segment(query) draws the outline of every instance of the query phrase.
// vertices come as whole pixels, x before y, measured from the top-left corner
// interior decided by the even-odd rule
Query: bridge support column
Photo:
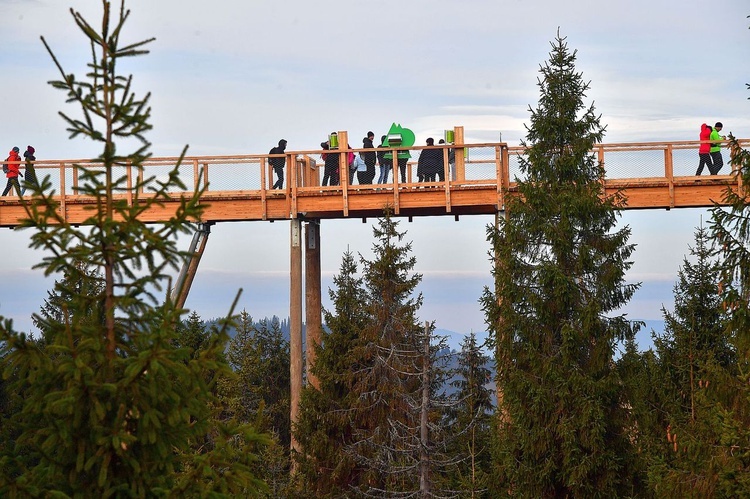
[[[290,393],[290,418],[293,425],[298,420],[300,399],[303,379],[302,374],[303,363],[302,348],[302,250],[301,219],[295,218],[290,221]],[[291,442],[291,452],[300,452],[300,446],[292,433]]]
[[[508,421],[508,417],[502,405],[504,398],[504,394],[503,389],[500,383],[496,383],[496,400],[500,418],[498,420],[506,424]],[[496,338],[496,350],[495,354],[496,358],[500,356],[504,356],[508,353],[501,350],[505,343],[502,338]],[[507,213],[504,209],[495,213],[495,231],[499,230],[501,217],[507,218]],[[498,252],[493,248],[496,268],[501,268],[505,265],[505,261],[500,261]],[[495,293],[498,300],[498,305],[502,305],[499,295],[498,283],[496,281],[495,286]],[[498,333],[503,330],[501,325],[504,319],[501,315],[498,319]]]
[[[306,368],[307,380],[315,389],[320,389],[319,380],[310,372],[316,360],[316,346],[320,345],[322,337],[321,294],[321,265],[320,236],[320,220],[311,220],[306,223],[305,234],[305,306],[306,328]]]

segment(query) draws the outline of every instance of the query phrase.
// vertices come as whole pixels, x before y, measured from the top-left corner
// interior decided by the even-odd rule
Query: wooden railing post
[[[444,186],[446,205],[446,212],[449,213],[452,211],[451,204],[451,188],[450,171],[450,167],[448,163],[448,158],[449,156],[447,147],[445,147],[441,150],[443,157],[443,164]]]
[[[133,206],[132,178],[132,163],[129,159],[126,165],[126,174],[127,194],[126,192],[128,206]]]
[[[76,193],[78,189],[78,169],[77,165],[73,164],[72,167],[72,185],[73,193]],[[61,179],[61,194],[66,194],[62,187],[65,181]],[[64,170],[61,175],[64,179]]]
[[[455,164],[457,175],[457,181],[463,181],[466,179],[465,168],[464,137],[464,130],[462,126],[458,126],[454,128]]]
[[[338,151],[340,152],[339,157],[340,183],[342,190],[343,212],[345,216],[348,216],[349,210],[348,194],[349,184],[349,169],[348,158],[349,150],[348,135],[346,131],[339,131],[338,134],[339,142]]]
[[[602,187],[602,193],[604,193],[606,188],[606,174],[605,161],[604,148],[601,143],[596,146],[597,154],[597,158],[599,163],[602,167],[602,174],[600,179],[599,177],[599,182]]]
[[[194,159],[193,160],[193,168],[194,180],[193,185],[195,190],[198,190],[200,187],[200,174],[199,163],[197,158],[196,158]]]
[[[67,199],[66,186],[65,171],[66,173],[65,163],[60,163],[59,167],[60,171],[60,192],[61,196],[60,203],[60,214],[62,219],[65,220],[67,219],[67,215],[66,200]],[[76,174],[77,170],[73,164],[74,182],[76,177],[75,172]]]
[[[745,195],[743,187],[742,165],[741,162],[742,155],[741,154],[741,147],[738,143],[730,144],[730,157],[731,173],[737,181],[737,193],[740,195]]]
[[[667,177],[669,189],[669,203],[671,209],[675,206],[674,187],[673,160],[673,153],[672,144],[668,144],[664,151],[665,167],[665,176]]]
[[[289,202],[288,206],[291,218],[297,218],[298,214],[297,205],[298,172],[296,162],[296,154],[287,154],[286,158],[286,162],[288,174],[287,187],[288,194],[287,198]]]
[[[505,170],[507,170],[507,165],[504,166],[504,156],[503,152],[504,148],[500,145],[495,147],[495,154],[497,190],[497,210],[504,210],[504,180],[506,176]]]

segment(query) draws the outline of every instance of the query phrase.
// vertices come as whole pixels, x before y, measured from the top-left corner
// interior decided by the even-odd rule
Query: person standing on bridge
[[[448,158],[450,177],[451,181],[456,181],[455,156],[455,150],[451,147],[448,151]],[[444,180],[443,175],[438,171],[438,177],[441,182]],[[440,139],[438,144],[446,144],[445,139]]]
[[[340,153],[322,153],[322,158],[324,162],[324,174],[322,182],[322,186],[335,185],[339,185],[340,176],[339,171],[339,161]],[[330,146],[328,142],[322,142],[321,147],[325,150],[330,151]]]
[[[362,155],[366,168],[366,174],[362,179],[358,173],[359,184],[372,184],[375,176],[375,167],[377,159],[377,155],[375,151],[371,152],[363,152]],[[363,141],[363,148],[368,149],[374,149],[373,139],[375,137],[373,132],[369,131]]]
[[[720,135],[723,125],[721,122],[717,122],[714,127],[710,135],[711,144],[710,151],[712,166],[709,166],[710,175],[717,175],[719,171],[723,166],[723,159],[721,151],[721,142],[719,141],[726,139],[726,136]]]
[[[384,157],[386,153],[385,148],[386,135],[381,135],[381,143],[378,147],[377,156],[378,162],[380,166],[380,173],[378,181],[378,184],[384,184],[388,182],[389,171],[392,169],[392,160]]]
[[[15,187],[17,193],[20,197],[21,189],[18,180],[18,175],[19,177],[21,159],[19,154],[20,150],[17,146],[12,148],[3,166],[3,170],[5,171],[7,179],[7,184],[1,196],[6,196],[10,191],[12,187]]]
[[[712,172],[713,164],[711,160],[710,149],[711,145],[708,141],[712,132],[712,127],[705,123],[701,125],[701,131],[699,137],[700,141],[706,141],[701,143],[699,147],[699,165],[695,175],[700,176],[703,170],[704,166],[707,166],[710,173]]]
[[[443,149],[428,148],[421,151],[418,161],[418,174],[420,182],[435,182],[438,172],[444,169],[443,156]],[[426,140],[426,146],[434,146],[434,139],[431,137]]]
[[[284,168],[286,159],[283,155],[287,144],[287,142],[284,138],[278,141],[278,146],[273,148],[269,151],[269,155],[280,155],[278,156],[269,158],[269,162],[272,166],[274,171],[277,176],[277,180],[273,185],[272,189],[282,189],[284,180]]]
[[[29,145],[23,156],[25,160],[25,174],[23,187],[21,191],[21,195],[25,194],[26,190],[28,186],[35,186],[38,190],[39,186],[34,166],[35,156],[35,148]]]

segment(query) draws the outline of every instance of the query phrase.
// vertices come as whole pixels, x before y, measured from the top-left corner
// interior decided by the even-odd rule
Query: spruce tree
[[[358,363],[351,390],[355,395],[351,409],[352,438],[347,450],[361,470],[356,487],[357,494],[368,497],[399,497],[418,493],[428,496],[431,485],[428,466],[434,446],[429,443],[430,432],[434,433],[436,421],[440,421],[441,415],[425,396],[429,399],[441,377],[432,364],[436,348],[430,344],[434,325],[421,325],[417,315],[423,296],[415,293],[422,276],[413,272],[416,260],[411,254],[411,243],[402,243],[405,232],[398,232],[398,222],[392,218],[392,213],[388,209],[374,228],[373,261],[361,257],[368,321],[362,330],[352,354]]]
[[[672,393],[671,423],[675,425],[695,420],[695,395],[704,376],[704,371],[710,363],[728,369],[735,364],[734,354],[726,333],[725,316],[722,309],[718,286],[720,276],[718,261],[711,258],[711,244],[707,231],[701,227],[695,232],[695,246],[689,251],[696,260],[693,264],[685,258],[678,274],[678,280],[674,288],[675,305],[673,314],[663,308],[665,323],[665,334],[655,336],[654,343],[664,377],[663,381]]]
[[[210,344],[210,340],[212,333],[211,328],[204,322],[196,311],[192,311],[185,320],[180,321],[177,327],[177,335],[174,344],[180,348],[187,348],[190,352],[190,358],[197,358]]]
[[[333,279],[334,288],[328,291],[333,308],[323,310],[326,327],[317,350],[316,362],[310,370],[319,380],[319,388],[309,384],[304,387],[302,392],[299,418],[294,430],[303,452],[298,457],[298,489],[303,496],[316,498],[340,497],[349,493],[363,471],[346,451],[352,440],[354,428],[351,423],[353,410],[358,394],[352,390],[363,362],[355,356],[361,333],[368,323],[367,302],[362,280],[357,274],[357,264],[353,254],[347,250],[343,257],[339,272]]]
[[[0,356],[5,356],[4,376],[15,372],[14,390],[25,395],[14,421],[21,432],[11,452],[0,455],[0,492],[1,496],[88,497],[135,496],[255,496],[265,488],[255,475],[255,453],[239,451],[237,443],[260,443],[263,439],[251,427],[219,422],[211,415],[215,398],[204,375],[206,368],[218,373],[229,371],[221,356],[228,337],[225,324],[196,358],[191,358],[189,349],[174,346],[182,310],[160,293],[170,288],[169,274],[176,271],[186,255],[176,247],[176,236],[194,228],[192,221],[201,220],[200,191],[181,197],[181,207],[165,223],[146,225],[140,215],[170,197],[170,192],[189,191],[179,178],[178,164],[164,181],[139,175],[149,154],[145,133],[151,129],[149,95],[139,99],[132,91],[132,79],[117,72],[123,58],[145,54],[148,40],[129,44],[121,43],[129,13],[122,2],[118,11],[102,0],[103,13],[99,31],[72,9],[73,19],[89,41],[91,58],[84,80],[65,72],[43,38],[62,79],[50,83],[65,92],[69,101],[80,106],[80,119],[61,112],[72,138],[81,136],[100,144],[103,151],[93,164],[78,165],[79,181],[76,193],[93,199],[89,216],[80,227],[69,224],[46,178],[26,205],[29,217],[21,226],[31,230],[31,247],[45,250],[45,256],[37,267],[49,274],[92,285],[66,290],[67,312],[58,320],[44,317],[45,349],[40,351],[26,335],[14,331],[11,320],[0,324]],[[213,435],[213,448],[196,451],[195,444]],[[117,149],[123,144],[139,146],[127,155]],[[86,320],[94,310],[101,320]]]
[[[290,359],[289,342],[284,338],[278,318],[265,319],[256,324],[248,313],[243,310],[236,323],[236,335],[230,340],[227,352],[227,359],[235,375],[221,383],[220,397],[224,402],[223,410],[243,423],[251,423],[257,428],[272,435],[270,445],[260,451],[260,459],[264,466],[257,473],[269,486],[269,497],[284,497],[288,489],[290,462],[288,452],[282,450],[290,448]]]
[[[638,286],[623,282],[634,246],[628,244],[629,228],[615,230],[622,196],[604,197],[603,166],[591,151],[605,133],[592,104],[587,109],[582,101],[589,86],[575,68],[576,54],[559,35],[552,45],[549,61],[540,67],[538,108],[532,111],[520,165],[523,178],[518,179],[518,192],[506,194],[506,218],[487,230],[494,252],[495,292],[486,289],[482,299],[495,351],[500,399],[498,403],[498,477],[496,491],[522,497],[612,497],[632,493],[629,463],[633,451],[625,427],[626,400],[612,360],[617,342],[632,335],[632,328],[624,316],[608,316],[624,305]]]
[[[711,472],[713,441],[718,436],[715,429],[711,429],[716,415],[706,395],[715,388],[709,386],[718,371],[732,372],[736,363],[726,326],[726,317],[722,308],[718,285],[720,273],[719,262],[713,257],[707,231],[701,227],[695,233],[695,247],[690,250],[696,262],[684,260],[675,287],[675,300],[674,313],[665,312],[665,333],[654,338],[658,360],[661,388],[660,399],[653,404],[661,408],[659,425],[651,431],[659,436],[658,452],[652,457],[649,475],[652,488],[659,496],[682,497],[708,497],[716,495],[716,475]],[[645,421],[641,426],[644,434],[650,429]]]
[[[623,383],[625,398],[628,402],[624,412],[626,418],[625,431],[632,440],[635,452],[632,456],[632,475],[634,495],[640,497],[661,497],[656,494],[649,478],[654,464],[664,456],[665,445],[665,430],[668,424],[669,389],[665,385],[659,361],[653,349],[639,352],[639,347],[634,338],[626,340],[623,354],[617,361],[617,370]],[[640,323],[634,327],[641,327]]]
[[[47,292],[47,297],[38,314],[32,314],[32,322],[41,333],[41,337],[44,338],[55,329],[56,325],[67,324],[76,327],[75,322],[88,322],[103,325],[104,321],[103,310],[101,306],[101,298],[103,291],[102,276],[90,265],[82,261],[78,261],[73,264],[74,272],[65,272],[61,280],[55,280],[53,290]],[[82,312],[78,310],[75,316],[67,305],[71,296],[88,297],[89,301]]]
[[[475,333],[472,333],[462,340],[461,349],[458,355],[458,367],[454,374],[456,378],[450,383],[456,390],[452,403],[447,406],[445,426],[453,434],[448,449],[448,454],[456,461],[455,468],[446,474],[447,480],[446,488],[459,491],[467,497],[489,497],[488,484],[491,467],[491,451],[492,417],[494,410],[491,390],[487,387],[491,380],[491,372],[488,366],[490,359],[478,344]]]

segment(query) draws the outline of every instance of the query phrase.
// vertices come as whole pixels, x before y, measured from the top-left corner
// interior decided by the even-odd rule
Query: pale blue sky
[[[577,68],[591,84],[586,103],[593,102],[608,127],[605,142],[673,140],[697,140],[700,123],[719,120],[738,137],[750,138],[746,82],[750,82],[748,5],[746,0],[650,0],[599,2],[579,0],[364,1],[131,0],[126,4],[133,12],[124,34],[128,42],[156,36],[150,55],[128,61],[122,70],[133,73],[137,91],[151,90],[154,130],[149,136],[154,156],[174,156],[187,143],[193,155],[266,153],[283,136],[291,149],[313,149],[332,130],[348,130],[354,147],[368,129],[380,136],[394,120],[415,131],[418,144],[450,127],[464,126],[468,142],[498,141],[498,137],[517,146],[538,98],[537,76],[558,29],[578,55]],[[59,76],[38,37],[44,35],[69,72],[83,73],[89,49],[67,10],[72,6],[96,24],[101,6],[97,0],[0,0],[0,63],[4,118],[0,122],[0,149],[33,144],[40,159],[86,158],[101,152],[84,140],[69,141],[57,111],[76,112],[64,104],[65,96],[45,83]],[[188,304],[205,318],[221,315],[239,287],[246,289],[240,304],[254,316],[288,315],[288,222],[215,225]],[[484,319],[477,302],[482,286],[490,283],[485,227],[492,217],[431,217],[402,223],[418,259],[417,270],[424,274],[422,320],[437,320],[438,327],[462,332],[484,330]],[[626,310],[633,319],[659,319],[662,304],[671,309],[673,281],[705,210],[626,212],[622,222],[630,225],[637,248],[629,279],[645,283]],[[30,329],[29,315],[38,309],[49,287],[39,273],[28,270],[40,257],[27,248],[27,234],[0,230],[0,245],[5,255],[0,264],[0,314],[14,318],[22,329]],[[372,242],[370,221],[353,220],[323,223],[323,285],[328,286],[346,248],[369,256]]]

